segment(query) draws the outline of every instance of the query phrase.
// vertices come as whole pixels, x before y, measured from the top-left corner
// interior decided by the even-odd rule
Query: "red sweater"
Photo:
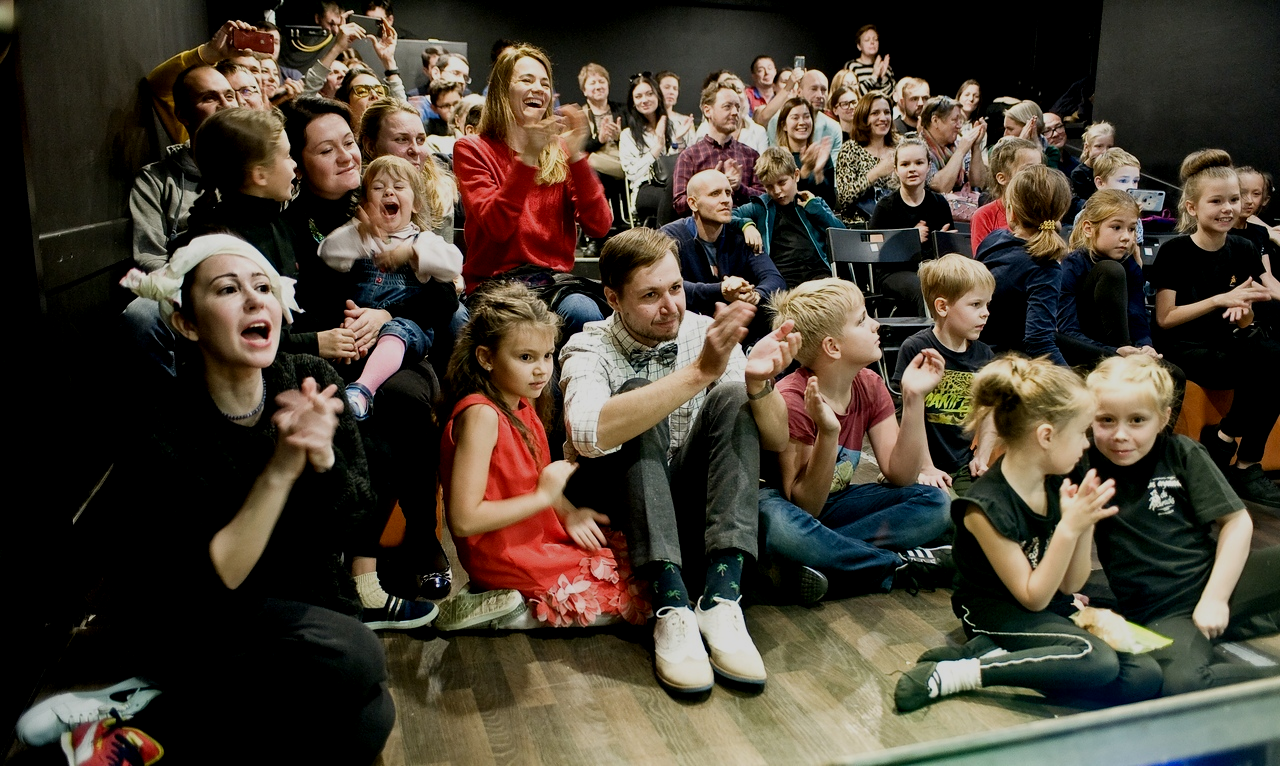
[[[532,264],[564,272],[572,270],[577,237],[575,222],[580,223],[589,237],[604,237],[612,226],[612,212],[602,186],[586,158],[569,164],[569,176],[564,183],[548,186],[535,184],[538,169],[520,162],[510,147],[492,139],[478,136],[457,141],[454,148],[454,168],[466,214],[465,233],[467,253],[462,271],[468,293],[488,278],[522,265]]]
[[[971,234],[970,238],[972,251],[976,253],[980,244],[988,235],[994,231],[1008,228],[1005,208],[1003,200],[994,200],[978,208],[971,220]]]

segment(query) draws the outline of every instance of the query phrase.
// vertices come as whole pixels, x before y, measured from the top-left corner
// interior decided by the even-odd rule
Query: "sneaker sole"
[[[704,685],[684,687],[673,683],[663,678],[657,672],[655,666],[655,677],[659,684],[669,691],[682,694],[696,694],[708,692],[714,687],[714,677],[711,683]]]
[[[818,570],[805,566],[800,568],[799,585],[799,595],[801,605],[809,606],[818,603],[827,593],[829,586],[828,578]]]
[[[522,597],[513,607],[504,611],[483,615],[473,615],[468,619],[455,623],[442,622],[438,621],[435,626],[438,631],[449,632],[472,629],[493,628],[498,624],[519,613],[522,609],[527,610],[527,605]]]
[[[371,630],[410,630],[431,624],[439,614],[439,609],[432,604],[433,608],[430,613],[414,620],[389,620],[369,622],[362,623]]]

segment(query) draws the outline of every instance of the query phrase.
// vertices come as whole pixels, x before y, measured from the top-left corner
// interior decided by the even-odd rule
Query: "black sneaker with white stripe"
[[[362,623],[371,630],[409,630],[431,624],[440,611],[434,603],[412,601],[389,595],[386,603],[382,608],[364,608],[362,614]]]
[[[893,588],[903,588],[913,595],[923,589],[934,590],[940,587],[952,588],[955,571],[951,545],[930,548],[918,547],[899,553],[902,563],[894,574]]]

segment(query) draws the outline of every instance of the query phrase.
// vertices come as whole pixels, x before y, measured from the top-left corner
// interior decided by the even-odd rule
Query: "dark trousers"
[[[157,739],[176,763],[321,763],[370,764],[378,757],[395,722],[395,707],[388,689],[385,655],[378,637],[356,619],[310,604],[268,599],[256,611],[221,629],[206,620],[197,631],[185,631],[177,647],[151,656],[156,665],[143,674],[164,691],[129,723]]]
[[[564,494],[574,505],[590,507],[609,515],[612,525],[626,534],[632,562],[636,570],[652,561],[669,561],[683,567],[686,585],[695,592],[701,584],[690,580],[689,572],[702,573],[707,552],[734,548],[754,557],[757,551],[759,458],[759,435],[743,384],[720,383],[713,388],[693,421],[688,438],[667,460],[670,438],[666,419],[626,443],[616,452],[596,458],[581,458]],[[626,382],[618,394],[649,384],[642,378]]]
[[[1160,694],[1162,679],[1160,667],[1150,655],[1117,652],[1104,642],[1064,617],[1049,611],[1032,612],[1010,603],[993,599],[975,598],[956,606],[968,636],[987,635],[1008,654],[981,658],[983,686],[1000,685],[1025,687],[1118,704],[1150,699]]]
[[[893,300],[897,310],[895,314],[899,316],[917,316],[926,317],[930,316],[924,300],[918,273],[913,270],[903,270],[884,274],[878,279],[877,286],[882,292]]]
[[[1173,644],[1152,654],[1160,664],[1164,675],[1163,692],[1165,696],[1215,687],[1276,675],[1280,668],[1231,663],[1214,662],[1213,642],[1204,636],[1194,624],[1191,612],[1151,619],[1146,625],[1152,630],[1174,640]],[[1231,619],[1221,640],[1238,640],[1276,632],[1280,614],[1280,545],[1251,553],[1229,602]]]
[[[1090,370],[1104,359],[1113,355],[1108,349],[1134,345],[1129,323],[1128,276],[1122,263],[1112,260],[1103,260],[1094,265],[1082,282],[1077,298],[1077,318],[1082,332],[1097,343],[1091,343],[1060,333],[1056,333],[1056,343],[1068,364]],[[1164,358],[1161,362],[1172,378],[1175,392],[1168,432],[1172,433],[1179,416],[1185,391],[1186,375],[1178,366]]]
[[[1210,345],[1170,343],[1162,352],[1183,369],[1188,379],[1207,389],[1234,391],[1231,409],[1218,426],[1224,433],[1241,439],[1237,455],[1238,461],[1257,462],[1262,459],[1269,434],[1280,416],[1280,399],[1274,391],[1274,370],[1280,369],[1280,343],[1251,327],[1236,332],[1220,343]]]

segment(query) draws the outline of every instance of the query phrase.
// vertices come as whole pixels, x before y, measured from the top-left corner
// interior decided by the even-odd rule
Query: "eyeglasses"
[[[353,96],[357,98],[365,98],[371,95],[376,98],[383,98],[386,94],[386,89],[382,84],[374,85],[361,84],[353,86],[350,91]]]
[[[852,108],[856,106],[857,102],[856,100],[841,100],[834,105],[837,109]]]
[[[1062,124],[1058,124],[1053,126],[1045,126],[1043,134],[1047,136],[1055,135],[1059,133],[1065,133],[1065,126]]]
[[[236,89],[236,92],[239,96],[246,97],[259,94],[260,91],[258,87],[254,86],[247,86]]]

